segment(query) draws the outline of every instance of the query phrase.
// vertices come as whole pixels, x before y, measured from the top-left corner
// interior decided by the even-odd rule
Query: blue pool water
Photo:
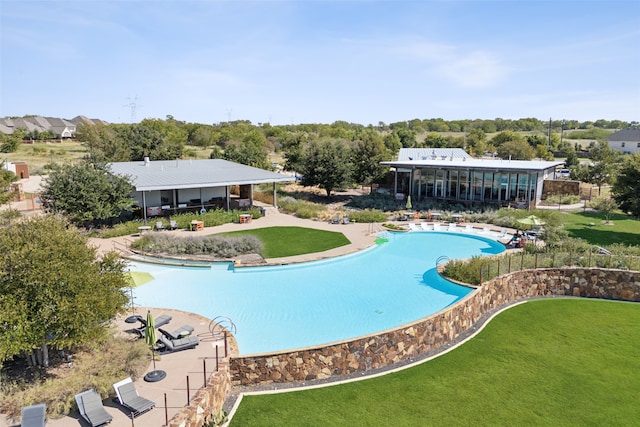
[[[283,266],[237,268],[233,270],[191,267],[176,267],[134,262],[130,269],[152,273],[154,280],[134,289],[135,304],[143,306],[172,308],[196,313],[212,319],[218,316],[227,316],[238,326],[236,335],[241,355],[291,349],[343,340],[388,329],[423,318],[448,306],[472,290],[441,279],[435,269],[436,260],[443,255],[453,259],[496,254],[505,250],[502,244],[486,238],[443,232],[415,232],[411,233],[386,233],[383,237],[388,241],[355,254],[327,260]]]

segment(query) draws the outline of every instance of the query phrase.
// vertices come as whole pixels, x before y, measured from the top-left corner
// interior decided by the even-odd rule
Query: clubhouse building
[[[398,160],[380,163],[389,166],[394,173],[394,193],[401,196],[411,195],[414,200],[433,200],[467,204],[483,204],[516,205],[522,208],[533,208],[541,199],[544,180],[554,178],[556,168],[563,165],[564,161],[529,161],[494,159],[474,159],[461,149],[404,148],[399,151]]]

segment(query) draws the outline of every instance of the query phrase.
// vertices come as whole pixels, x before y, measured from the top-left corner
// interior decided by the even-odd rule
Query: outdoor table
[[[151,226],[139,226],[138,228],[140,236],[141,235],[146,231],[150,231],[151,230]]]
[[[190,230],[192,231],[196,231],[203,230],[204,228],[204,223],[203,221],[193,220],[190,224]]]
[[[433,217],[437,218],[438,219],[440,218],[442,214],[438,212],[433,212],[435,213],[430,213],[430,216]]]
[[[464,217],[463,215],[459,214],[454,214],[450,216],[457,222],[461,222]]]

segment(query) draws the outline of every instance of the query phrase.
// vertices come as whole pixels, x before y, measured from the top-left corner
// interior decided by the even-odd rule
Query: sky
[[[169,115],[180,121],[208,124],[239,120],[278,125],[343,121],[365,125],[431,118],[458,119],[529,118],[584,121],[607,120],[640,121],[640,1],[585,1],[581,0],[493,1],[347,0],[322,1],[112,0],[106,1],[84,0],[0,0],[0,117],[34,115],[72,119],[79,114],[113,123],[137,122],[146,118],[164,119]]]

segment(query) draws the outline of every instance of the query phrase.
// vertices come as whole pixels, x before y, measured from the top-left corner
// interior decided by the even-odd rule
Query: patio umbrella
[[[538,226],[547,224],[544,221],[535,215],[531,215],[517,220],[517,222],[528,225]]]
[[[411,210],[412,208],[411,197],[410,194],[407,198],[406,207],[405,205],[406,209]]]
[[[146,283],[155,279],[150,273],[146,272],[133,271],[129,271],[125,273],[131,287],[136,287]]]
[[[152,353],[153,366],[154,370],[148,373],[144,376],[144,380],[148,382],[156,382],[161,380],[166,377],[166,372],[161,370],[156,370],[155,359],[155,355],[154,348],[156,341],[155,322],[153,316],[150,311],[148,311],[146,320],[145,333],[145,342],[151,347]]]

